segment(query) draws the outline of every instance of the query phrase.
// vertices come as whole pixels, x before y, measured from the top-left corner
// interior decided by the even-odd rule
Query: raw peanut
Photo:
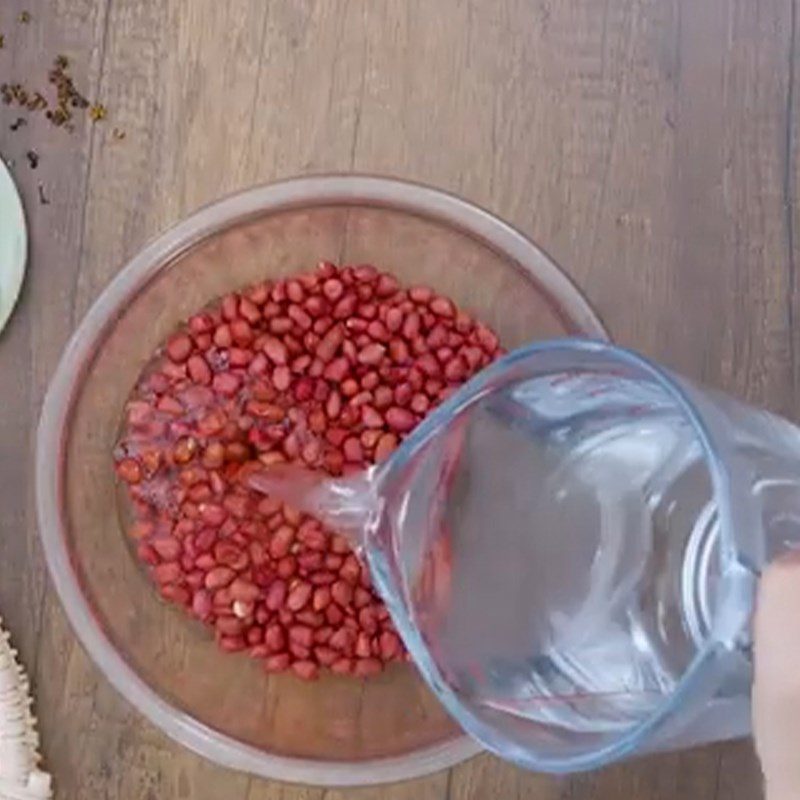
[[[162,563],[154,567],[153,574],[157,582],[161,584],[171,583],[180,579],[182,575],[181,567],[177,562],[171,561],[170,562]]]
[[[246,649],[246,643],[244,639],[241,635],[236,636],[220,636],[219,643],[220,648],[226,652],[238,652]]]
[[[331,672],[338,675],[347,675],[353,673],[353,660],[349,658],[339,658],[331,664],[330,667]]]
[[[325,555],[324,563],[326,570],[338,571],[341,567],[344,560],[342,556],[332,552]]]
[[[320,586],[315,589],[312,599],[312,608],[316,611],[323,611],[327,608],[331,601],[332,595],[331,589],[326,586]]]
[[[325,616],[328,622],[332,626],[338,626],[344,620],[344,612],[336,605],[330,604],[325,611]]]
[[[148,520],[137,520],[132,524],[128,530],[129,536],[134,539],[139,540],[147,538],[152,534],[155,528],[154,523]]]
[[[339,657],[338,653],[332,649],[324,646],[320,646],[313,649],[313,653],[317,661],[320,665],[329,667],[340,658]]]
[[[321,552],[313,551],[308,552],[303,552],[298,554],[297,561],[298,566],[301,571],[313,572],[321,568],[323,564],[324,557]]]
[[[237,519],[243,520],[249,517],[249,498],[238,494],[228,494],[223,500],[223,506],[227,512]]]
[[[167,345],[166,350],[168,356],[174,363],[182,363],[186,361],[191,353],[192,349],[192,342],[188,335],[184,334],[177,334],[170,339]]]
[[[416,423],[416,419],[412,413],[403,408],[397,406],[393,406],[387,410],[385,416],[387,424],[394,430],[398,432],[406,432],[412,429]]]
[[[345,628],[339,628],[331,637],[329,641],[329,646],[337,651],[351,654],[355,644],[355,638],[351,632]]]
[[[205,620],[212,614],[212,603],[210,593],[203,589],[198,589],[194,594],[192,600],[192,611],[198,619]]]
[[[266,608],[272,611],[276,611],[283,607],[287,593],[287,584],[282,580],[277,578],[270,586],[268,590],[264,601]]]
[[[257,540],[252,540],[248,546],[248,551],[253,565],[257,567],[263,565],[267,560],[267,552],[264,544]]]
[[[214,548],[214,556],[220,563],[236,569],[236,561],[239,555],[239,550],[227,541]],[[217,540],[217,532],[212,528],[202,528],[195,538],[194,545],[198,552],[203,553],[212,548]]]
[[[379,463],[385,460],[398,447],[398,441],[396,435],[391,433],[386,433],[381,436],[376,445],[374,455],[375,461]]]
[[[264,635],[264,631],[261,627],[254,625],[249,628],[246,632],[245,637],[248,646],[252,647],[260,645],[263,641]]]
[[[239,302],[238,313],[251,325],[255,325],[261,320],[261,313],[253,300],[246,297],[242,297]]]
[[[301,611],[298,611],[294,616],[296,621],[313,628],[320,628],[325,621],[325,616],[314,611],[307,607]]]
[[[265,497],[259,501],[257,509],[258,513],[264,516],[270,516],[280,510],[282,506],[282,502],[276,498],[269,497]]]
[[[312,647],[313,643],[313,629],[305,625],[292,625],[288,631],[288,637],[290,642],[308,648]]]
[[[285,392],[291,384],[291,373],[289,368],[283,364],[275,368],[272,375],[272,382],[274,386],[278,391]]]
[[[310,550],[319,551],[324,551],[327,545],[328,537],[316,520],[310,519],[303,523],[298,530],[297,535],[297,540]]]
[[[215,609],[218,609],[220,613],[224,614],[228,611],[232,601],[230,596],[230,592],[226,586],[215,591],[212,598]]]
[[[354,294],[346,294],[336,303],[332,311],[332,315],[335,320],[343,320],[348,318],[355,312],[358,302],[358,297]]]
[[[336,576],[333,572],[326,570],[320,570],[312,573],[309,578],[310,582],[315,586],[328,586],[336,581]]]
[[[360,658],[355,661],[353,672],[357,677],[366,678],[375,676],[379,674],[383,671],[383,665],[380,660],[373,658]]]
[[[417,393],[411,398],[410,407],[414,413],[422,415],[427,412],[430,406],[430,402],[427,396],[421,393]]]
[[[211,369],[206,361],[201,355],[195,354],[188,358],[187,367],[189,375],[194,382],[201,385],[207,385],[211,383],[212,375]]]
[[[360,609],[366,606],[371,602],[372,598],[371,594],[362,586],[357,586],[354,591],[354,605],[356,609]]]
[[[293,541],[294,541],[296,533],[295,529],[289,525],[281,525],[273,534],[269,544],[269,552],[272,558],[279,559],[288,555]]]
[[[310,315],[298,305],[293,305],[288,308],[287,314],[290,318],[301,330],[308,331],[311,327],[313,322]]]
[[[316,628],[314,632],[314,642],[317,644],[326,644],[334,633],[334,629],[328,625]]]
[[[360,658],[369,658],[372,654],[371,644],[369,636],[366,632],[363,631],[358,634],[354,651],[356,656]]]
[[[223,297],[221,303],[221,312],[223,318],[229,321],[237,319],[239,302],[237,294],[230,294]]]
[[[402,648],[399,638],[393,633],[389,632],[385,632],[380,635],[380,653],[381,657],[385,662],[393,659],[400,655]]]
[[[168,395],[163,395],[158,401],[156,406],[158,410],[176,417],[180,417],[184,412],[184,407],[178,400]]]
[[[363,461],[363,451],[359,439],[350,436],[343,444],[343,452],[346,460],[351,462],[360,463]]]
[[[433,297],[433,290],[426,286],[418,285],[411,287],[408,291],[408,296],[414,303],[421,304],[428,304]]]
[[[292,588],[289,593],[286,600],[286,607],[291,611],[298,611],[304,607],[309,601],[313,588],[310,583],[300,582]]]
[[[218,632],[226,636],[235,636],[240,634],[243,629],[243,624],[241,620],[235,616],[218,616],[215,623],[215,627]]]
[[[219,566],[210,570],[206,575],[204,584],[207,589],[213,590],[228,586],[234,578],[236,573],[231,568],[224,566]]]
[[[290,642],[288,648],[289,651],[296,661],[309,660],[311,655],[311,648],[306,647],[297,643]]]
[[[289,280],[286,284],[286,294],[288,299],[293,303],[301,303],[305,298],[305,292],[301,283],[297,280]]]
[[[330,586],[330,596],[338,605],[344,608],[352,602],[353,596],[353,588],[349,583],[343,580],[338,580]]]
[[[301,661],[296,661],[290,666],[295,675],[303,680],[317,680],[319,673],[319,668],[317,664],[309,660],[299,660]]]
[[[226,323],[223,323],[215,329],[213,336],[213,343],[218,348],[225,349],[230,347],[233,343],[233,338],[230,326]]]
[[[278,561],[276,569],[277,572],[280,577],[286,579],[292,577],[297,570],[297,565],[296,560],[293,556],[288,555]]]
[[[363,631],[364,631],[370,635],[377,633],[378,627],[376,615],[372,607],[370,606],[365,606],[359,611],[358,618],[358,622]]]
[[[349,378],[342,382],[340,389],[342,393],[345,397],[351,398],[359,393],[359,386],[358,382],[351,378]]]
[[[386,329],[392,333],[396,333],[401,329],[403,322],[403,313],[398,307],[392,307],[387,310],[385,320]]]
[[[231,373],[228,372],[224,373],[219,373],[214,376],[212,383],[212,388],[218,393],[230,397],[234,396],[237,392],[241,384],[239,377]]]
[[[285,627],[293,623],[294,619],[294,614],[287,609],[283,608],[277,612],[277,616],[279,623]]]
[[[230,585],[231,596],[236,600],[242,601],[246,603],[251,603],[258,599],[261,593],[258,587],[254,584],[242,578],[236,578]]]
[[[346,538],[338,534],[332,534],[330,541],[330,549],[332,553],[342,555],[349,554],[351,550],[349,542]]]
[[[200,313],[191,317],[188,322],[188,326],[191,333],[196,334],[209,333],[214,327],[214,321],[210,314]]]
[[[321,627],[325,621],[325,616],[308,608],[307,608],[295,614],[295,620],[300,623],[315,629]]]
[[[288,353],[286,345],[278,339],[270,336],[266,341],[263,347],[263,351],[271,361],[277,365],[284,365],[287,363]]]
[[[245,319],[237,318],[230,323],[231,334],[234,342],[242,348],[247,347],[253,340],[255,336],[250,325]]]
[[[384,323],[379,320],[372,320],[367,327],[367,334],[373,339],[379,342],[386,342],[389,340],[390,336],[389,332]]]
[[[353,585],[357,583],[361,575],[361,567],[354,555],[350,555],[345,560],[339,573],[342,579]]]
[[[214,544],[214,557],[218,563],[230,567],[235,570],[243,568],[246,564],[246,555],[243,559],[243,550],[230,540],[223,540]]]
[[[349,361],[344,357],[334,358],[334,359],[324,367],[323,376],[325,379],[333,383],[341,383],[344,379],[349,371],[350,365]]]
[[[369,428],[381,428],[384,424],[384,417],[375,409],[369,405],[363,405],[361,408],[361,418],[364,425]]]
[[[167,562],[178,560],[181,554],[182,548],[181,543],[176,539],[172,537],[164,537],[166,538],[154,539],[151,541],[151,545],[161,559]]]
[[[142,479],[142,471],[138,462],[132,458],[125,458],[118,462],[116,466],[117,473],[122,480],[129,484],[138,484]]]
[[[195,561],[195,565],[198,569],[205,570],[210,570],[214,568],[216,564],[213,556],[207,553],[204,553],[197,557]]]
[[[382,344],[376,343],[371,343],[362,348],[358,354],[358,362],[365,365],[375,365],[379,364],[383,357],[386,349]]]
[[[459,382],[463,381],[467,374],[468,367],[460,357],[454,357],[445,366],[444,374],[448,381],[455,382]]]
[[[344,292],[344,287],[341,281],[335,278],[330,278],[323,283],[322,288],[323,293],[329,301],[334,302],[340,299]]]
[[[314,385],[311,379],[307,377],[303,377],[296,382],[294,388],[294,396],[298,403],[304,402],[312,397],[314,392]]]
[[[198,508],[200,517],[205,524],[214,527],[219,527],[226,520],[228,513],[223,506],[213,503],[202,503]]]
[[[210,333],[202,333],[204,334],[199,334],[194,337],[195,344],[198,349],[204,352],[210,349],[213,341]]]
[[[264,632],[264,643],[268,650],[273,653],[283,651],[286,646],[286,635],[281,625],[277,624],[272,624],[267,627]]]
[[[291,659],[288,653],[279,653],[277,654],[271,655],[264,659],[263,666],[264,670],[271,673],[277,673],[286,671],[291,663]]]
[[[179,605],[189,606],[191,595],[187,588],[173,584],[165,584],[160,587],[160,592],[163,598]]]
[[[221,443],[217,441],[213,441],[208,444],[205,449],[202,456],[201,461],[204,467],[208,469],[215,469],[222,466],[225,460],[225,446]]]
[[[254,603],[240,600],[234,600],[231,607],[234,616],[243,620],[252,617],[255,609]]]
[[[389,341],[389,353],[390,357],[395,364],[402,365],[408,364],[411,360],[411,354],[408,345],[402,339],[396,338]]]
[[[282,512],[286,522],[296,528],[302,521],[302,515],[299,509],[284,503],[282,507]]]

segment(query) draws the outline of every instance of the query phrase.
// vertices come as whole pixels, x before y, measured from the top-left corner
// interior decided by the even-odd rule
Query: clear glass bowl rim
[[[133,706],[172,739],[216,763],[266,778],[328,787],[370,785],[419,777],[453,766],[482,751],[479,744],[466,735],[404,755],[356,762],[306,759],[273,754],[245,744],[208,727],[170,704],[136,674],[94,621],[92,612],[72,567],[61,514],[66,427],[86,369],[101,346],[105,332],[130,301],[163,269],[201,240],[257,215],[337,204],[383,207],[435,220],[471,236],[520,266],[559,307],[569,309],[570,321],[589,337],[608,339],[604,325],[578,289],[549,256],[524,235],[484,209],[444,191],[408,181],[370,175],[334,174],[292,178],[243,190],[201,208],[150,242],[124,266],[96,299],[67,344],[49,386],[42,409],[37,434],[35,470],[38,529],[50,575],[69,620],[81,644],[117,691]]]

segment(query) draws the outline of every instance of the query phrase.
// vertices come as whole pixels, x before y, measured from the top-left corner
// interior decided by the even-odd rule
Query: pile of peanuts
[[[502,353],[495,333],[426,286],[402,289],[395,277],[370,265],[340,267],[322,261],[314,271],[276,282],[264,282],[228,295],[191,317],[159,350],[143,372],[127,404],[123,431],[114,453],[117,476],[125,483],[134,517],[129,533],[161,594],[212,628],[219,646],[228,652],[247,651],[271,673],[289,670],[302,679],[316,679],[321,669],[363,677],[379,674],[387,663],[407,656],[385,607],[373,590],[368,572],[344,538],[282,501],[253,491],[241,478],[250,469],[289,462],[344,476],[388,457],[417,423],[452,391]]]

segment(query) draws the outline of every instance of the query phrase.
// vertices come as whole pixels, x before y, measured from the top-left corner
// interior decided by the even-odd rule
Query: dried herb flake
[[[97,103],[99,104],[92,105],[89,110],[89,114],[92,121],[95,122],[101,121],[105,119],[107,115],[107,110],[103,104]]]

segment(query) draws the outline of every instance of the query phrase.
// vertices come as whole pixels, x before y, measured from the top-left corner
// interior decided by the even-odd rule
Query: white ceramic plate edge
[[[24,277],[27,257],[27,236],[25,220],[22,204],[15,185],[5,164],[0,158],[0,333],[5,327],[19,296]]]

